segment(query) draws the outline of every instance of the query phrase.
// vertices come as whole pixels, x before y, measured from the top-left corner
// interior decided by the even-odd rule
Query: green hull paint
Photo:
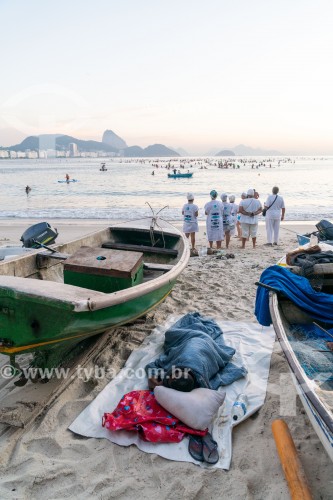
[[[88,274],[64,270],[64,283],[105,293],[110,293],[132,287],[142,283],[143,277],[143,266],[141,266],[133,277],[126,278],[107,276]]]
[[[162,301],[171,290],[176,280],[169,282],[160,288],[129,301],[99,310],[79,312],[63,307],[64,303],[48,303],[18,293],[13,297],[4,297],[0,295],[1,306],[0,313],[0,331],[7,342],[14,342],[12,348],[19,353],[30,352],[41,349],[49,349],[54,346],[58,346],[65,341],[74,344],[90,336],[95,335],[115,326],[126,323],[142,315]],[[26,347],[22,351],[20,347]]]

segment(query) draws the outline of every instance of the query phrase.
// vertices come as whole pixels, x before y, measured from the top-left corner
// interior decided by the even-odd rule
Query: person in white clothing
[[[185,204],[182,209],[182,215],[184,216],[183,223],[183,230],[186,237],[191,239],[192,255],[199,255],[195,247],[195,233],[199,231],[197,219],[199,210],[198,206],[194,204],[194,196],[192,193],[188,193],[187,196],[188,203]]]
[[[282,196],[278,195],[279,189],[276,185],[272,189],[272,194],[268,196],[267,200],[264,204],[264,209],[266,209],[266,214],[265,219],[267,238],[267,243],[264,245],[272,246],[272,244],[277,245],[279,240],[279,234],[280,222],[284,220],[285,212],[285,206],[284,201]]]
[[[231,205],[228,201],[228,197],[227,193],[222,193],[221,198],[223,205],[223,229],[225,237],[226,248],[228,249],[229,247],[231,231]]]
[[[221,243],[224,238],[223,225],[223,203],[217,200],[218,193],[214,189],[210,193],[211,201],[207,203],[204,208],[207,216],[206,223],[207,238],[209,245],[208,253],[212,253],[213,243],[215,240],[217,244],[217,249],[221,249]]]
[[[241,215],[242,240],[242,244],[241,248],[244,249],[247,238],[252,237],[253,249],[256,245],[256,239],[258,224],[258,215],[262,212],[262,208],[260,200],[254,197],[255,192],[252,188],[247,191],[247,198],[241,201],[239,205],[239,211]]]
[[[238,204],[235,203],[235,195],[229,195],[229,201],[231,209],[230,212],[230,234],[231,236],[235,234],[236,223],[237,221]]]
[[[241,218],[241,214],[239,210],[239,204],[237,207],[237,222],[236,226],[237,230],[237,238],[241,240],[242,235],[241,232],[241,221],[240,223]],[[244,191],[241,195],[241,200],[243,200],[247,198],[247,193],[245,192]]]

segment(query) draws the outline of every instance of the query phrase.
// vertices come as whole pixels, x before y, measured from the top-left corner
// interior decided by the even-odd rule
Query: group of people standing
[[[253,247],[255,249],[258,225],[258,218],[261,213],[265,216],[267,239],[266,246],[278,245],[280,221],[284,220],[285,210],[284,199],[278,194],[279,188],[275,186],[272,190],[272,194],[268,196],[263,208],[259,198],[259,193],[254,189],[248,189],[248,191],[242,193],[239,204],[235,204],[235,196],[224,193],[221,196],[221,201],[217,199],[219,195],[215,189],[210,192],[210,201],[205,204],[204,209],[206,217],[206,229],[207,239],[209,243],[208,253],[212,253],[214,241],[218,250],[221,248],[222,242],[225,238],[226,248],[229,248],[230,240],[237,230],[237,236],[241,241],[241,248],[244,249],[247,241],[251,238]],[[191,193],[187,193],[187,203],[183,206],[182,211],[184,219],[183,230],[185,234],[191,241],[192,255],[197,255],[198,253],[195,247],[195,233],[199,231],[198,222],[199,208],[194,202],[194,195]]]

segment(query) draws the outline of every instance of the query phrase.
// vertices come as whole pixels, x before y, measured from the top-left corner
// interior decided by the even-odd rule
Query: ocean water
[[[202,210],[204,205],[209,199],[209,192],[213,189],[235,195],[238,203],[242,191],[254,187],[260,194],[260,199],[263,203],[274,185],[278,185],[286,205],[286,220],[302,220],[317,221],[323,218],[333,219],[333,157],[274,157],[268,160],[261,157],[254,158],[233,158],[236,168],[220,169],[217,165],[218,160],[225,161],[225,158],[194,158],[182,159],[185,168],[181,172],[193,171],[193,177],[189,179],[168,179],[167,174],[168,159],[148,159],[142,160],[105,158],[107,172],[100,172],[101,159],[0,160],[1,193],[0,198],[0,218],[33,218],[46,220],[53,218],[80,218],[119,220],[130,220],[151,214],[148,202],[156,213],[164,207],[160,215],[171,221],[181,221],[181,209],[186,200],[186,192],[192,192],[195,197],[195,202]],[[66,172],[78,182],[68,184],[57,182],[65,179]],[[178,169],[180,161],[171,161],[171,165]],[[25,191],[26,184],[32,188],[28,196]],[[199,219],[205,220],[204,212],[200,210]],[[258,166],[261,161],[264,165]]]

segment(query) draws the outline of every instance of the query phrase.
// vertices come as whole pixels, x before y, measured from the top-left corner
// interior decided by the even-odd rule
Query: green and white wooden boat
[[[33,250],[28,254],[0,262],[0,353],[11,356],[12,363],[15,367],[15,355],[34,352],[33,366],[44,367],[56,366],[83,340],[112,328],[134,320],[151,310],[167,297],[180,274],[188,263],[189,251],[187,240],[180,231],[163,220],[147,218],[136,222],[115,225],[62,245],[52,245],[53,252],[43,249]]]

